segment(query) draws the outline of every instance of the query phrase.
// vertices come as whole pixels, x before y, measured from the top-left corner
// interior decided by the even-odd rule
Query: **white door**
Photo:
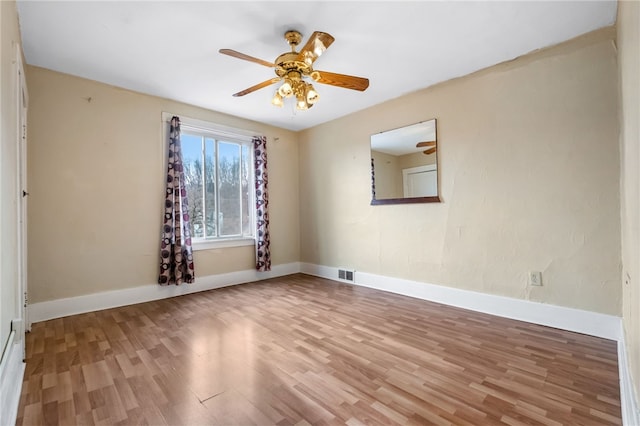
[[[404,197],[418,197],[437,196],[437,173],[436,164],[404,169],[403,170],[403,177]]]
[[[27,201],[28,197],[27,186],[27,109],[28,97],[20,47],[16,44],[17,86],[18,127],[17,150],[17,179],[18,201],[17,205],[18,209],[17,213],[18,223],[17,229],[18,235],[18,277],[19,285],[18,302],[20,306],[22,325],[21,335],[26,331],[30,330],[31,326],[28,315],[27,282]]]

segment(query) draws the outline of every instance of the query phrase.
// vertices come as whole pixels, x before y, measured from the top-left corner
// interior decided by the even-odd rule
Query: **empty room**
[[[0,425],[427,425],[640,425],[638,398],[640,391],[640,1],[70,1],[4,0],[0,2],[0,260]]]

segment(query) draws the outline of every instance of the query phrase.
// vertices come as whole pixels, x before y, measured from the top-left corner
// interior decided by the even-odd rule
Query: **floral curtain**
[[[161,253],[160,272],[158,283],[162,285],[172,284],[179,285],[183,283],[194,283],[195,275],[190,230],[187,197],[184,180],[180,138],[180,117],[174,116],[171,120],[170,125],[165,206],[161,244]]]
[[[371,158],[371,180],[372,196],[372,200],[376,200],[376,195],[375,176],[375,167],[374,158]]]
[[[268,204],[268,182],[267,167],[266,136],[253,137],[254,159],[254,164],[256,208],[256,269],[259,271],[270,271],[271,267]]]

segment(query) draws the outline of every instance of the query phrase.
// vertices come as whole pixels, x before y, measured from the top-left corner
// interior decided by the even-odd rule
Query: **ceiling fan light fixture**
[[[293,93],[293,88],[291,83],[289,79],[285,79],[283,84],[282,84],[278,90],[279,95],[283,98],[290,97]]]
[[[316,103],[319,99],[320,97],[318,93],[315,89],[312,84],[307,83],[306,88],[306,100],[308,104],[312,105]]]
[[[276,91],[271,101],[274,106],[281,107],[284,105],[283,97],[280,95],[279,91]]]
[[[304,95],[302,94],[297,96],[296,108],[299,110],[307,110],[311,106],[307,101]]]

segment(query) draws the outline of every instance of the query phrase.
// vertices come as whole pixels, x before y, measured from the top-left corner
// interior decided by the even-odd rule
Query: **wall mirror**
[[[371,136],[371,165],[372,205],[391,204],[439,202],[438,183],[436,118],[426,121],[391,130],[378,133]]]

